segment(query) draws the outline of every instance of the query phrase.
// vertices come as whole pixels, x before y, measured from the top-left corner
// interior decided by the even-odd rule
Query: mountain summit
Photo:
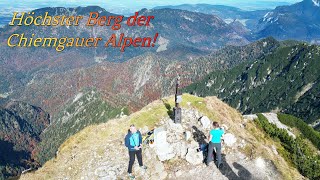
[[[278,39],[292,39],[303,40],[311,42],[318,42],[320,38],[320,33],[319,35],[320,27],[320,0],[305,0],[304,1],[288,6],[279,6],[274,10],[267,13],[265,15],[260,21],[258,25],[258,38],[269,36],[272,36]]]
[[[140,131],[143,135],[150,130],[154,129],[154,143],[144,145],[143,152],[144,164],[149,168],[145,171],[140,170],[136,162],[134,172],[138,179],[184,179],[192,177],[196,179],[210,179],[214,178],[223,179],[303,179],[296,169],[291,167],[279,154],[282,146],[264,134],[252,120],[245,119],[235,110],[215,97],[202,98],[184,94],[182,104],[182,124],[174,124],[170,117],[172,113],[171,108],[174,104],[174,98],[170,97],[155,101],[141,110],[129,116],[111,120],[103,124],[90,126],[71,137],[60,146],[56,158],[49,161],[41,168],[34,172],[26,173],[21,176],[21,180],[31,179],[126,179],[126,171],[128,159],[128,153],[123,141],[130,124],[134,124],[138,127],[141,127]],[[211,128],[211,120],[218,121],[225,130],[223,150],[223,168],[218,169],[214,166],[207,167],[203,162],[206,154],[199,150],[199,146],[205,143],[206,136]]]

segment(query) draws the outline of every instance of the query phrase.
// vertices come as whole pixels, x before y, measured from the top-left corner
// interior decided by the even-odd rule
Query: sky
[[[271,6],[283,3],[283,2],[293,4],[302,0],[124,0],[120,1],[110,0],[14,0],[16,1],[8,0],[0,0],[0,6],[2,10],[7,9],[19,9],[23,8],[27,9],[31,9],[50,6],[55,6],[72,7],[77,6],[98,5],[104,8],[109,9],[113,8],[118,9],[125,8],[123,9],[140,8],[144,7],[151,8],[157,6],[168,5],[191,4],[203,3],[212,4],[221,4],[234,6],[246,9],[246,6],[250,6],[260,9],[265,7],[266,9],[271,8],[275,8]]]
[[[134,12],[143,8],[152,8],[156,6],[188,4],[206,3],[207,4],[216,4],[234,6],[239,8],[248,10],[265,9],[272,9],[279,5],[283,5],[292,4],[303,0],[124,0],[120,1],[110,0],[14,0],[14,4],[12,0],[0,0],[0,17],[7,17],[12,15],[12,13],[16,11],[20,12],[31,11],[29,10],[45,7],[73,7],[93,5],[97,5],[106,9],[106,10],[114,13],[126,15],[130,13]]]

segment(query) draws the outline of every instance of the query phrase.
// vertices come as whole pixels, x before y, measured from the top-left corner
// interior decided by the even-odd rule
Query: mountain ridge
[[[289,179],[293,177],[298,178],[303,178],[296,170],[288,165],[286,161],[280,156],[276,154],[276,150],[272,150],[273,145],[276,149],[280,145],[264,136],[255,126],[253,122],[244,120],[239,113],[215,97],[200,98],[186,94],[182,94],[183,101],[181,105],[183,109],[182,124],[174,124],[169,117],[169,107],[174,105],[173,96],[152,102],[141,110],[121,119],[111,120],[104,124],[90,126],[71,137],[64,143],[60,147],[56,158],[49,161],[41,168],[34,172],[27,173],[22,175],[21,179],[50,179],[58,177],[65,177],[81,179],[92,178],[106,178],[113,179],[126,177],[126,170],[127,156],[119,156],[119,154],[127,154],[127,150],[124,146],[123,139],[129,125],[133,123],[138,127],[140,127],[143,134],[152,129],[162,127],[166,130],[169,149],[172,144],[174,155],[162,153],[157,151],[157,140],[153,146],[145,145],[143,153],[145,164],[150,168],[145,172],[139,171],[138,166],[134,166],[134,171],[138,178],[153,179],[163,179],[170,178],[181,179],[192,176],[199,180],[208,177],[226,179],[250,177],[254,178],[269,177],[277,178],[282,177]],[[199,146],[198,141],[202,133],[206,133],[206,127],[197,120],[203,116],[219,121],[225,129],[230,139],[226,139],[223,152],[227,155],[223,156],[224,169],[219,170],[212,166],[206,167],[202,162],[202,152],[195,151]],[[183,131],[190,131],[191,135],[188,141],[184,140]],[[169,160],[158,161],[160,156]],[[184,147],[181,143],[185,144],[186,151],[183,151]],[[238,126],[244,122],[245,127]],[[265,140],[258,140],[259,137]],[[192,132],[193,127],[196,130]],[[250,151],[251,148],[255,150]]]
[[[314,0],[304,0],[304,1],[288,6],[280,6],[269,12],[260,20],[258,27],[257,34],[257,38],[268,36],[273,36],[278,39],[294,39],[311,42],[312,43],[318,43],[320,37],[318,33],[319,31],[320,19],[318,18],[320,15],[320,8],[316,4]]]
[[[253,30],[258,22],[259,21],[259,17],[262,17],[266,12],[267,14],[268,10],[258,10],[250,11],[241,9],[236,7],[223,5],[198,4],[181,4],[183,5],[169,6],[161,6],[153,8],[155,9],[161,9],[165,8],[178,9],[187,10],[193,12],[201,12],[203,13],[216,15],[221,18],[224,19],[225,22],[229,23],[233,21],[235,21],[239,22],[249,29]]]

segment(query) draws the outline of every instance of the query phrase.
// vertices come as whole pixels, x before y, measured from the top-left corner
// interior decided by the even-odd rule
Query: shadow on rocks
[[[226,177],[231,180],[248,180],[252,179],[252,175],[248,170],[238,163],[236,162],[233,163],[233,167],[238,170],[238,173],[236,174],[227,162],[226,159],[226,155],[222,154],[222,162],[223,166],[219,168],[220,172]]]
[[[167,101],[163,100],[162,101],[165,106],[167,110],[167,113],[170,118],[170,119],[174,120],[174,114],[173,109],[169,103]]]
[[[207,138],[203,132],[199,130],[196,126],[192,126],[193,130],[194,130],[193,135],[193,139],[197,142],[199,143],[199,147],[204,144],[207,144],[205,140],[207,139]]]
[[[208,149],[208,143],[206,141],[207,138],[203,132],[199,130],[196,126],[192,126],[193,131],[194,130],[193,134],[193,138],[197,143],[198,141],[199,147],[198,151],[202,151],[203,155],[203,163],[206,163],[207,159]]]

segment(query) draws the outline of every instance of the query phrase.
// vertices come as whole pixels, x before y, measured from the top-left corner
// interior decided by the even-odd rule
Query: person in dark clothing
[[[131,125],[127,135],[126,134],[125,141],[125,145],[128,149],[129,153],[129,159],[128,172],[128,176],[132,179],[136,178],[132,175],[132,168],[135,160],[135,156],[137,156],[138,162],[140,167],[145,170],[147,167],[143,165],[142,156],[142,137],[140,132],[136,129],[135,125]]]
[[[214,129],[211,130],[209,136],[208,141],[209,139],[209,144],[207,160],[207,164],[208,166],[213,159],[214,148],[216,150],[215,153],[217,157],[217,162],[216,164],[219,169],[221,165],[221,139],[224,132],[219,126],[218,122],[213,122]]]

